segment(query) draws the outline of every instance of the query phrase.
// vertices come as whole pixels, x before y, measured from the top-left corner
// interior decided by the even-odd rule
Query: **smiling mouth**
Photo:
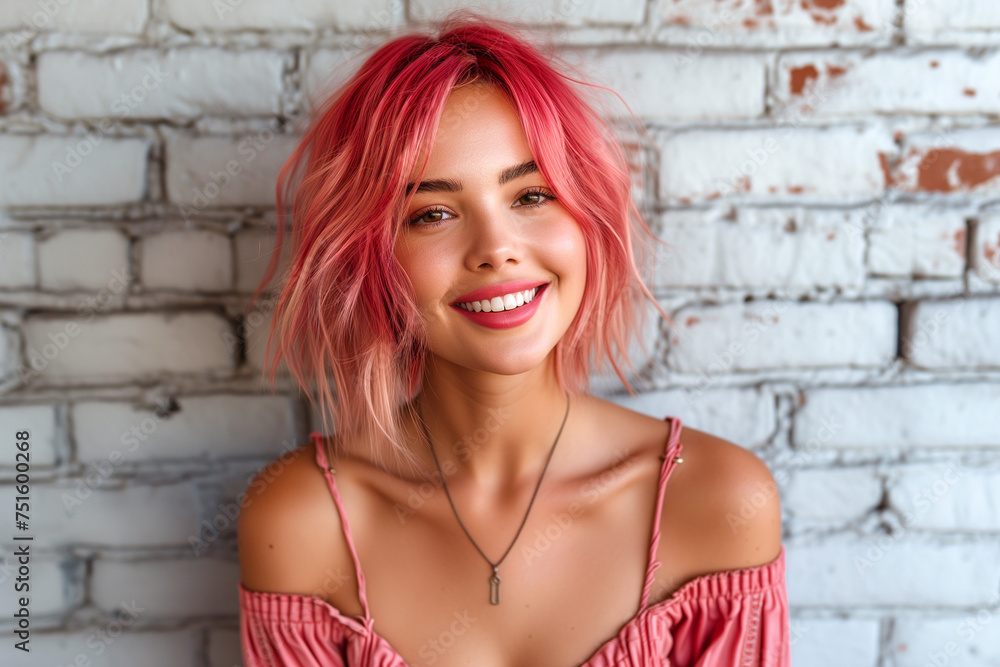
[[[507,294],[487,299],[476,301],[457,303],[457,307],[472,312],[500,312],[513,310],[531,302],[546,285],[542,285],[531,289]]]

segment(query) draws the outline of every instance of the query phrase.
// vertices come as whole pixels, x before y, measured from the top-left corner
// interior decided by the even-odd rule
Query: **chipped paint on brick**
[[[880,167],[882,171],[884,182],[884,187],[888,187],[894,185],[894,180],[891,167],[889,160],[889,156],[883,152],[879,151],[878,155]]]
[[[916,185],[911,184],[916,190],[928,192],[951,192],[972,190],[1000,175],[1000,150],[989,153],[974,153],[949,148],[920,151],[912,151],[906,162],[916,160]]]
[[[690,316],[685,319],[685,326],[690,327],[700,322],[700,318],[696,316]]]
[[[982,245],[982,255],[985,261],[992,266],[1000,268],[1000,235],[998,235],[996,242],[991,245],[989,241],[984,241]]]
[[[977,92],[975,89],[971,88],[966,88],[964,89],[963,90],[963,94],[967,96],[972,97],[976,96]]]
[[[855,17],[854,22],[855,26],[859,32],[867,32],[874,31],[873,27],[865,23],[861,17]]]
[[[800,67],[790,69],[790,92],[794,95],[800,95],[809,83],[818,79],[819,73],[816,67],[812,64],[808,64]]]
[[[801,0],[801,7],[808,12],[813,21],[820,24],[829,25],[834,25],[837,21],[837,17],[834,13],[844,5],[844,0]]]
[[[0,114],[5,114],[7,102],[7,89],[9,82],[6,68],[2,62],[0,62]]]
[[[965,227],[956,231],[953,235],[954,248],[957,254],[964,259],[966,258],[967,235]]]

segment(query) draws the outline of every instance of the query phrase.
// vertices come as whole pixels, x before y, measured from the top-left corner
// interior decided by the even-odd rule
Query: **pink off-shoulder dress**
[[[647,606],[655,571],[661,564],[656,560],[663,492],[683,447],[680,442],[681,419],[667,416],[671,426],[659,483],[646,578],[636,615],[579,667],[681,667],[788,667],[790,663],[789,623],[785,583],[785,545],[773,561],[754,567],[706,574],[689,581],[662,602]],[[316,442],[316,461],[324,473],[338,511],[353,560],[364,614],[354,617],[343,615],[334,606],[319,598],[305,595],[250,591],[239,582],[241,647],[247,667],[409,667],[388,641],[373,630],[374,620],[369,611],[364,579],[335,480],[329,469],[320,432],[309,434]]]

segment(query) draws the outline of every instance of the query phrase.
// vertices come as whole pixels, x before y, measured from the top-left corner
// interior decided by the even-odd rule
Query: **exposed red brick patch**
[[[685,326],[689,327],[700,322],[700,318],[696,316],[688,316],[685,321]]]
[[[874,29],[873,27],[865,23],[861,17],[856,17],[854,21],[855,26],[859,32],[864,32],[873,31]]]
[[[771,0],[754,0],[754,7],[755,13],[759,16],[770,16],[774,14],[773,6]]]
[[[681,16],[675,16],[677,17],[672,17],[667,20],[667,24],[668,23],[685,26],[690,25],[690,21],[687,17]]]
[[[835,236],[835,232],[831,232],[826,235],[826,239],[831,241],[834,240]]]
[[[966,88],[964,89],[963,90],[963,94],[967,96],[973,97],[976,96],[977,92],[975,89],[970,88]]]
[[[994,245],[991,245],[988,240],[984,242],[982,248],[982,253],[986,262],[991,265],[1000,267],[1000,237],[999,235]]]
[[[800,95],[809,83],[818,79],[819,73],[817,69],[814,65],[811,64],[800,67],[790,69],[790,90],[793,95]]]
[[[888,187],[894,184],[889,158],[885,153],[880,151],[878,154],[880,166],[883,174],[884,182],[884,186]]]
[[[743,26],[749,29],[755,29],[758,25],[758,20],[751,18],[744,18],[742,22]]]
[[[788,186],[787,189],[790,194],[801,194],[804,190],[804,186]]]
[[[953,236],[954,247],[958,255],[964,259],[966,256],[966,249],[967,245],[966,240],[967,235],[965,227],[961,229],[957,230]]]
[[[929,64],[931,68],[935,68],[939,67],[939,65],[938,61],[933,61],[933,60],[929,62]]]
[[[970,190],[1000,175],[1000,150],[989,153],[972,153],[954,149],[931,149],[922,155],[917,165],[917,179],[916,188],[921,191],[932,192],[949,192]],[[957,183],[950,182],[949,175],[957,178]]]
[[[897,130],[893,133],[893,137],[894,141],[899,141],[904,136],[904,132],[901,130]]]
[[[801,0],[801,7],[809,13],[814,22],[829,25],[836,24],[837,18],[833,12],[839,9],[843,6],[845,0]]]
[[[846,73],[846,68],[838,66],[829,65],[826,69],[827,73],[830,78],[834,78],[842,76]]]
[[[6,91],[9,81],[6,69],[2,61],[0,64],[0,115],[6,112]]]

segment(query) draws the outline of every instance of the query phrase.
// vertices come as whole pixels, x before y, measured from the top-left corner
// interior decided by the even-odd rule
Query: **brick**
[[[996,464],[971,467],[955,461],[948,463],[896,467],[890,473],[889,485],[890,503],[903,513],[904,524],[907,528],[949,531],[995,531],[1000,524],[1000,467]]]
[[[43,289],[54,290],[105,290],[115,279],[115,275],[127,272],[129,261],[129,239],[117,229],[72,229],[58,232],[38,242],[38,260],[40,284]]]
[[[1000,7],[989,0],[969,0],[959,3],[950,2],[946,0],[906,0],[903,10],[904,16],[904,25],[907,41],[917,43],[963,44],[986,44],[995,45],[1000,26]]]
[[[279,52],[247,49],[234,51],[212,48],[186,48],[164,52],[146,49],[116,52],[110,55],[98,55],[75,51],[54,51],[40,54],[37,65],[39,104],[44,111],[59,118],[97,118],[115,120],[168,119],[178,122],[206,115],[249,116],[279,113],[285,57]]]
[[[508,20],[523,22],[527,25],[575,25],[598,23],[637,25],[643,23],[645,3],[640,0],[624,0],[614,5],[604,3],[568,2],[561,0],[484,0],[475,6],[482,11],[500,13]],[[460,0],[411,0],[410,11],[414,19],[421,22],[439,18],[450,11],[468,5]]]
[[[236,290],[245,293],[253,293],[263,279],[268,265],[272,260],[277,238],[277,230],[254,228],[240,230],[234,237]],[[290,231],[286,229],[282,235],[281,257],[276,267],[269,287],[273,288],[280,284],[284,272],[288,269],[292,246]]]
[[[301,138],[288,135],[279,135],[267,127],[238,137],[196,136],[186,133],[175,133],[167,139],[165,149],[167,158],[166,179],[168,200],[180,206],[185,219],[189,220],[207,208],[226,206],[256,206],[274,208],[276,201],[275,187],[279,171]]]
[[[96,606],[109,611],[117,607],[121,600],[135,599],[146,608],[145,618],[160,618],[170,616],[230,615],[238,606],[237,585],[240,580],[238,563],[204,558],[175,558],[168,560],[125,562],[98,558],[94,563],[91,581],[91,596]]]
[[[681,418],[683,425],[706,431],[747,448],[759,447],[767,442],[776,427],[777,419],[773,397],[763,392],[749,389],[731,389],[723,388],[707,390],[701,388],[694,390],[646,391],[632,398],[626,393],[607,396],[607,400],[658,419],[673,415]]]
[[[966,223],[961,214],[953,211],[929,209],[925,207],[901,205],[890,207],[880,219],[879,224],[868,231],[869,248],[867,256],[868,270],[871,275],[904,278],[958,278],[962,276],[966,262]]]
[[[237,667],[242,665],[242,649],[240,631],[215,628],[208,631],[208,667]]]
[[[800,607],[899,605],[913,608],[944,607],[964,607],[985,603],[992,594],[991,587],[982,584],[1000,579],[1000,542],[994,539],[967,541],[948,540],[932,541],[918,539],[906,531],[895,536],[885,535],[861,537],[829,535],[813,544],[787,544],[786,586],[790,603]]]
[[[34,288],[36,283],[35,270],[35,246],[32,234],[28,232],[20,232],[5,230],[0,230],[0,288],[14,289],[19,288]]]
[[[49,380],[88,380],[147,377],[153,374],[227,371],[233,367],[233,359],[224,344],[223,337],[231,331],[231,323],[214,313],[175,313],[166,315],[150,313],[129,313],[94,317],[89,323],[86,317],[73,318],[40,316],[29,318],[22,327],[30,367]]]
[[[297,30],[316,31],[330,27],[340,31],[362,30],[369,32],[384,31],[403,23],[402,4],[389,0],[376,0],[364,3],[317,3],[310,0],[289,0],[278,5],[267,0],[221,0],[215,3],[206,3],[199,0],[165,0],[169,20],[180,27],[191,30],[237,31],[242,30]]]
[[[125,665],[142,665],[146,667],[173,667],[196,664],[201,648],[201,635],[199,630],[161,631],[145,631],[130,627],[131,615],[127,615],[121,620],[97,621],[95,627],[89,627],[77,632],[40,633],[31,637],[31,665],[85,666],[90,667],[117,667]],[[7,640],[5,648],[11,644]]]
[[[994,284],[1000,284],[1000,216],[983,216],[973,227],[973,234],[970,249],[971,254],[970,261],[975,274],[980,280]]]
[[[189,484],[173,484],[153,486],[133,486],[119,489],[120,482],[111,478],[117,469],[112,465],[97,466],[92,464],[83,469],[80,477],[63,480],[57,483],[43,483],[36,481],[32,486],[32,529],[38,548],[63,547],[70,545],[89,545],[115,547],[154,547],[164,546],[187,547],[191,536],[198,527],[199,515],[194,491]],[[1,486],[0,497],[6,507],[12,507],[15,493],[12,486]]]
[[[48,555],[39,555],[36,551],[30,561],[30,590],[27,594],[30,598],[29,608],[33,621],[39,617],[60,614],[69,610],[70,605],[80,602],[71,587],[64,585],[63,576],[63,565]],[[15,580],[19,574],[18,569],[20,564],[14,552],[17,547],[13,544],[0,550],[0,581],[10,592],[0,598],[0,613],[5,619],[11,619],[14,613],[19,607],[18,598],[26,593],[14,590]],[[26,544],[21,541],[18,545]]]
[[[932,369],[1000,367],[1000,298],[964,298],[944,301],[921,301],[916,304],[906,326],[904,338],[904,355],[915,366]]]
[[[723,220],[706,223],[702,211],[691,217],[698,219],[696,224],[673,225],[671,213],[667,215],[658,237],[673,247],[657,246],[656,285],[729,287],[741,289],[760,287],[808,288],[813,287],[860,287],[864,282],[864,244],[857,232],[861,225],[861,212],[855,211],[834,213],[804,210],[789,213],[788,209],[743,209],[736,224]],[[759,261],[762,256],[769,258],[766,262]]]
[[[775,90],[776,111],[801,109],[815,116],[869,115],[879,113],[990,113],[995,107],[995,100],[1000,94],[1000,54],[974,56],[967,52],[951,50],[920,50],[871,53],[834,51],[786,54],[777,63],[777,83]]]
[[[1000,447],[1000,427],[992,416],[1000,399],[1000,388],[994,383],[971,383],[951,384],[935,383],[909,386],[827,388],[806,391],[795,414],[792,432],[795,447],[811,449],[825,447],[841,448],[928,447]]]
[[[36,0],[5,0],[0,6],[0,31],[15,30],[8,38],[15,45],[33,37],[41,31],[59,30],[103,33],[140,34],[149,16],[149,7],[147,0],[57,0],[53,2],[40,2]]]
[[[791,618],[790,623],[792,665],[806,665],[810,667],[839,667],[844,664],[854,667],[875,667],[879,664],[880,624],[877,619],[851,618]],[[791,605],[797,604],[790,600]]]
[[[893,167],[891,177],[894,185],[900,190],[906,192],[923,192],[944,194],[967,193],[978,195],[995,195],[1000,192],[1000,139],[1000,129],[973,129],[931,133],[924,132],[906,135],[903,141],[903,151],[898,163]]]
[[[881,482],[873,470],[868,468],[843,468],[832,470],[816,470],[806,469],[793,471],[784,494],[785,504],[795,518],[826,521],[850,521],[857,520],[878,505],[882,495]]]
[[[948,614],[941,617],[917,618],[910,616],[901,616],[894,619],[891,641],[886,644],[890,647],[892,664],[898,667],[924,667],[928,665],[959,665],[973,667],[989,667],[1000,663],[1000,634],[996,630],[996,624],[1000,619],[994,602],[1000,597],[995,595],[993,606],[984,606],[958,614]]]
[[[6,204],[10,206],[42,206],[49,207],[68,206],[113,205],[136,202],[142,198],[146,188],[146,164],[149,145],[145,139],[107,137],[99,130],[91,130],[84,135],[0,135],[0,179],[4,184]]]
[[[751,54],[703,56],[688,64],[680,62],[676,55],[668,52],[645,50],[620,50],[614,51],[585,49],[567,54],[579,61],[586,81],[611,88],[622,97],[636,116],[653,119],[754,118],[764,114],[766,59]],[[616,99],[613,106],[616,115],[626,117],[629,113]],[[697,95],[677,94],[689,90],[699,90]],[[713,81],[713,86],[705,86],[704,81]]]
[[[303,102],[306,109],[313,110],[357,71],[367,54],[365,50],[376,42],[374,35],[362,34],[355,36],[347,46],[335,49],[319,49],[303,54],[302,77]]]
[[[230,237],[207,230],[182,230],[165,232],[145,237],[140,241],[140,253],[141,263],[140,278],[145,288],[202,292],[231,291],[233,280],[233,258]]]
[[[131,403],[87,401],[74,404],[72,412],[78,459],[85,461],[108,460],[119,455],[129,461],[195,458],[217,459],[226,457],[271,456],[277,443],[294,436],[294,415],[287,398],[277,396],[235,395],[208,395],[175,398],[176,410],[164,416],[159,409],[134,407]]]
[[[789,368],[886,366],[895,356],[897,311],[892,303],[872,302],[822,304],[768,300],[718,306],[686,308],[671,317],[677,324],[670,335],[670,349],[667,356],[668,365],[679,372],[715,375],[755,370]]]
[[[56,440],[57,436],[55,407],[51,405],[8,405],[0,407],[0,433],[7,434],[7,438],[14,438],[17,432],[28,430],[29,455],[31,468],[54,465],[56,461]],[[15,456],[18,452],[12,445],[2,449],[0,456],[0,466],[15,466],[18,462]]]
[[[844,0],[837,2],[824,2],[817,0],[777,3],[768,2],[740,3],[706,3],[699,0],[660,0],[655,4],[661,28],[657,40],[687,44],[686,56],[696,59],[704,50],[736,45],[743,46],[820,45],[832,44],[845,45],[889,42],[893,32],[894,2],[890,0]]]
[[[884,129],[873,127],[843,127],[816,129],[788,124],[784,127],[746,130],[694,130],[681,132],[659,140],[661,146],[660,195],[668,202],[688,203],[728,196],[765,197],[770,200],[803,198],[838,201],[870,198],[883,191],[887,183],[882,161],[885,155],[896,152],[895,144]]]

